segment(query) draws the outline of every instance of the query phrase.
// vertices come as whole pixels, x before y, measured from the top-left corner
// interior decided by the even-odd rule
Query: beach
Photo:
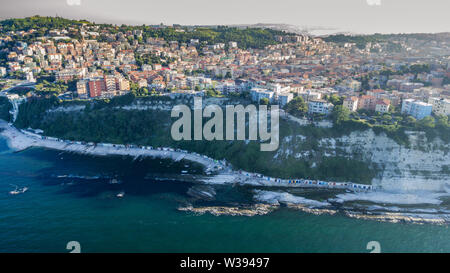
[[[175,161],[186,160],[198,163],[204,166],[206,174],[214,174],[200,181],[209,184],[245,184],[257,186],[282,187],[303,187],[320,188],[343,189],[360,192],[372,191],[374,189],[372,185],[366,185],[348,182],[330,182],[304,179],[300,178],[284,179],[265,176],[260,174],[247,172],[240,170],[233,170],[231,165],[224,160],[216,160],[201,154],[186,151],[167,147],[155,147],[117,144],[103,143],[88,143],[76,141],[63,140],[51,137],[46,137],[28,130],[20,130],[9,124],[4,121],[0,121],[1,135],[7,139],[8,146],[12,149],[18,151],[27,149],[31,147],[39,147],[81,154],[100,156],[119,155],[137,158],[142,157],[150,157],[155,158],[170,159]]]

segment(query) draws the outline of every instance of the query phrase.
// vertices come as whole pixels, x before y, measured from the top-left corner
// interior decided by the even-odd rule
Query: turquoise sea
[[[70,241],[79,241],[82,252],[369,252],[366,248],[368,241],[379,241],[382,252],[450,252],[450,231],[447,225],[400,223],[390,223],[350,218],[339,213],[335,215],[316,215],[285,207],[266,215],[249,217],[243,216],[214,216],[208,213],[201,215],[176,210],[179,206],[191,202],[192,197],[186,194],[192,183],[149,179],[147,175],[178,173],[187,167],[192,172],[199,172],[194,166],[186,166],[187,162],[176,163],[157,160],[135,160],[131,158],[83,156],[36,148],[15,153],[6,146],[6,141],[0,138],[0,252],[69,252],[65,245]],[[251,188],[247,186],[215,186],[218,198],[214,201],[195,201],[200,205],[233,205],[252,202]],[[28,191],[17,195],[8,194],[16,188],[28,187]],[[111,184],[112,178],[122,183]],[[117,193],[125,193],[121,199],[117,197]]]

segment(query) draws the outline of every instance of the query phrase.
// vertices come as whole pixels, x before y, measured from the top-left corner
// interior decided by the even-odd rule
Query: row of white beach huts
[[[307,179],[286,179],[276,178],[265,176],[260,174],[247,172],[243,171],[239,171],[240,174],[249,179],[257,179],[262,182],[273,182],[274,184],[285,185],[303,187],[329,188],[332,189],[347,189],[353,191],[370,191],[375,190],[375,187],[372,185],[361,184],[349,182],[335,182]]]

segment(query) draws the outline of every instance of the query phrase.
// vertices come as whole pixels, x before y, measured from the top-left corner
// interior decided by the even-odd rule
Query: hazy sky
[[[63,17],[77,19],[88,19],[95,22],[142,24],[157,24],[162,22],[166,24],[243,24],[266,23],[283,23],[301,26],[319,26],[336,28],[336,31],[349,31],[359,33],[369,33],[450,32],[450,0],[444,0],[157,0],[16,0],[0,0],[0,18],[23,17],[34,15],[51,16],[59,15]]]

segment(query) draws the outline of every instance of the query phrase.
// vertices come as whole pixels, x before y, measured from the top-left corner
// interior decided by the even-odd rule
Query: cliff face
[[[218,159],[226,159],[237,168],[253,172],[258,172],[268,176],[286,178],[307,178],[372,184],[386,190],[409,191],[450,191],[450,145],[437,138],[429,141],[423,132],[408,132],[410,146],[405,146],[399,144],[384,134],[375,134],[372,130],[358,131],[338,137],[329,137],[340,134],[331,131],[330,122],[323,122],[314,126],[323,128],[318,131],[306,131],[313,129],[300,121],[291,119],[294,123],[290,124],[282,123],[281,132],[280,147],[275,153],[264,153],[247,141],[242,145],[238,142],[231,144],[227,142],[205,142],[196,146],[189,142],[184,143],[170,142],[170,122],[168,112],[174,104],[184,103],[191,105],[189,101],[138,101],[130,105],[114,106],[105,109],[91,110],[87,115],[80,106],[62,107],[48,110],[45,117],[51,117],[50,122],[36,121],[37,127],[44,130],[47,135],[65,138],[69,136],[75,139],[96,142],[103,141],[117,143],[131,143],[156,146],[173,146],[205,154]],[[64,125],[64,131],[52,125],[55,120]],[[226,100],[208,100],[204,104],[224,102]],[[89,131],[78,129],[87,127],[96,129]],[[141,114],[129,110],[143,110]],[[96,116],[96,119],[90,119],[89,115]],[[156,117],[154,113],[162,113]]]
[[[302,149],[304,142],[309,140],[300,135],[285,138],[281,147],[275,157],[280,159],[288,155],[293,156],[298,159],[320,160],[321,157],[342,157],[360,160],[367,163],[372,168],[376,170],[377,176],[372,180],[372,184],[386,190],[399,191],[450,191],[450,144],[437,139],[429,142],[423,132],[409,132],[408,135],[410,143],[409,147],[400,145],[390,138],[383,134],[377,135],[371,130],[360,132],[354,132],[348,135],[337,138],[321,138],[315,148]]]

